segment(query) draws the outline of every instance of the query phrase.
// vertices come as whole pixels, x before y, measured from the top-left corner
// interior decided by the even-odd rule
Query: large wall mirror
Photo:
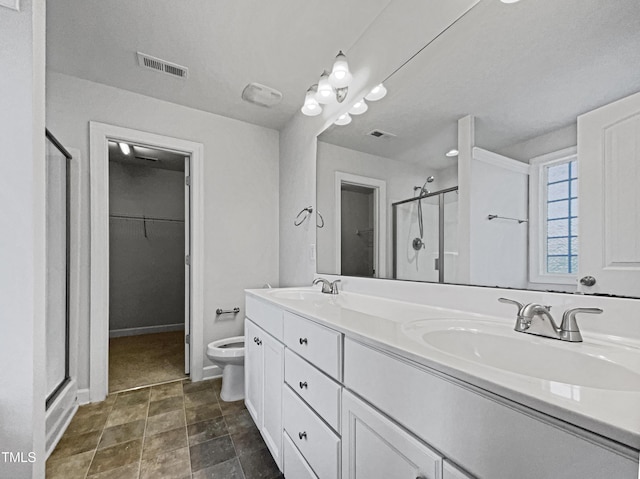
[[[615,213],[615,232],[629,232],[627,240],[608,239],[620,252],[620,268],[628,267],[638,279],[640,248],[632,244],[640,239],[639,194],[631,184],[618,188],[616,182],[624,181],[625,171],[640,181],[640,139],[640,116],[629,115],[634,120],[613,134],[618,138],[637,139],[636,146],[613,146],[622,158],[615,167],[601,168],[583,160],[579,137],[588,133],[579,131],[578,117],[640,92],[640,3],[636,0],[524,0],[510,5],[497,0],[483,0],[386,80],[387,97],[369,104],[368,110],[343,126],[333,125],[319,135],[317,153],[317,210],[324,216],[325,226],[317,231],[317,273],[546,290],[640,296],[640,286],[609,287],[587,261],[598,248],[581,236],[581,222],[593,213],[584,203],[595,195],[583,187],[604,176],[610,187],[601,203],[609,204],[614,197],[617,211],[625,210],[624,201],[629,201],[627,215]]]

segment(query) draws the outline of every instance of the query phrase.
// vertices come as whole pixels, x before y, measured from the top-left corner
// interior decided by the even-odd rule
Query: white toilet
[[[244,399],[244,336],[236,336],[215,341],[208,344],[206,354],[211,361],[222,369],[222,387],[220,395],[221,399],[225,401],[236,401]]]

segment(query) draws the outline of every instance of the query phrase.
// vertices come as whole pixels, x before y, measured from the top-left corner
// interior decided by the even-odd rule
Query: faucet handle
[[[338,284],[339,283],[341,282],[341,279],[336,279],[338,280],[334,280],[331,284],[331,294],[337,295],[339,293]]]
[[[524,308],[524,304],[519,302],[518,301],[506,298],[499,298],[498,301],[504,303],[511,304],[515,305],[518,309],[518,315],[520,315],[523,308]]]
[[[572,342],[582,342],[582,337],[576,319],[576,315],[581,313],[596,314],[600,314],[604,311],[600,308],[573,308],[565,311],[560,327],[560,333],[565,340]]]

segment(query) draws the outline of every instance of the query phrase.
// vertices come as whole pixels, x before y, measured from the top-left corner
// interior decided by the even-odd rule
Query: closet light
[[[458,156],[459,152],[457,149],[453,149],[449,151],[444,155],[447,157],[453,157]]]
[[[347,87],[350,83],[352,79],[352,75],[349,70],[347,61],[346,57],[342,51],[340,51],[336,57],[329,80],[331,86],[337,89]]]
[[[381,99],[385,97],[387,93],[387,90],[382,83],[373,88],[369,94],[365,96],[365,99],[371,101],[376,101]]]
[[[323,112],[322,108],[318,102],[316,98],[318,88],[317,84],[310,87],[307,91],[303,107],[301,109],[302,113],[308,116],[316,116]]]
[[[129,145],[125,143],[119,142],[118,144],[120,149],[123,154],[128,156],[129,155],[131,154],[131,149]]]
[[[368,106],[363,98],[354,104],[349,111],[349,113],[355,115],[359,115],[364,113],[368,110]]]
[[[352,120],[351,116],[347,113],[343,113],[345,114],[340,115],[336,121],[333,123],[339,126],[341,126],[348,125]]]

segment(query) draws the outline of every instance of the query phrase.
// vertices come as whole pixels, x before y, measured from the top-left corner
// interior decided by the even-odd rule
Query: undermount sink
[[[568,343],[553,339],[542,338],[513,331],[512,327],[507,323],[479,320],[449,319],[434,319],[413,321],[403,326],[403,332],[413,339],[442,352],[462,359],[494,368],[557,383],[601,389],[627,391],[640,391],[640,375],[634,371],[640,371],[640,351],[622,346],[600,342]]]

